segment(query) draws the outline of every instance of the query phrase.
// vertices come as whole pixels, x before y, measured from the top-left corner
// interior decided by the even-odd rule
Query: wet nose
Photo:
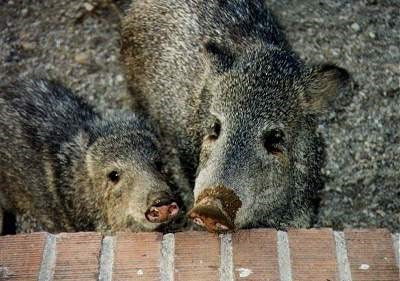
[[[232,190],[222,186],[217,186],[219,187],[205,189],[199,196],[194,207],[189,212],[188,216],[197,224],[205,228],[210,232],[225,232],[234,230],[234,222],[236,214],[242,203],[236,194]]]
[[[150,222],[155,223],[160,223],[165,222],[177,216],[177,215],[179,211],[179,207],[178,205],[173,199],[169,198],[163,198],[159,199],[156,199],[147,210],[145,214],[146,219]]]
[[[203,202],[199,205],[197,205],[188,213],[189,217],[197,224],[205,228],[210,232],[225,232],[234,229],[234,223],[224,211],[222,207],[221,201],[217,199],[215,200],[207,200],[207,202]]]

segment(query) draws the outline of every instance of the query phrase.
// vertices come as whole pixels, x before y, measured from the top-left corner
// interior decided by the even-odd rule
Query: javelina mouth
[[[188,216],[196,223],[204,227],[211,232],[225,232],[230,230],[234,230],[234,223],[237,211],[241,207],[242,203],[236,194],[232,190],[222,186],[216,186],[218,187],[205,189],[199,196],[193,209],[189,212]]]

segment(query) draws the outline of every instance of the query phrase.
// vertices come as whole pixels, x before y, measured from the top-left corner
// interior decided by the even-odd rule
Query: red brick
[[[353,281],[361,280],[364,281],[399,281],[399,271],[396,265],[391,234],[387,230],[381,229],[377,229],[375,230],[345,230],[345,239],[346,239],[348,255]]]
[[[190,232],[177,233],[175,236],[175,281],[219,281],[220,250],[220,243],[217,235],[206,232],[196,232],[192,231]]]
[[[0,280],[15,281],[24,281],[37,280],[38,278],[45,245],[46,241],[47,233],[36,233],[28,235],[28,234],[8,236],[0,236]]]
[[[338,279],[335,242],[332,230],[328,229],[311,229],[307,230],[303,229],[290,229],[288,232],[288,236],[293,280],[300,281],[314,281],[328,280],[333,281]]]
[[[257,229],[253,230],[242,230],[232,235],[233,257],[235,280],[258,281],[266,280],[264,281],[280,281],[277,247],[277,231],[270,229]],[[240,269],[247,269],[250,274],[245,277],[240,275],[241,271]]]
[[[114,256],[113,275],[112,279],[115,281],[140,280],[148,280],[146,281],[160,280],[160,271],[161,247],[162,235],[159,233],[126,233],[118,233],[116,239],[116,245],[114,249]]]
[[[99,265],[99,258],[102,238],[100,234],[91,232],[79,232],[77,233],[62,233],[57,235],[56,246],[56,261],[54,275],[54,280],[78,280],[82,281],[97,280]]]

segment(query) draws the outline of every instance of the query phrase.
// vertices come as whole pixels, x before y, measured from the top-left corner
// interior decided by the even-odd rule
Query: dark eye
[[[215,140],[218,139],[219,136],[221,131],[221,125],[219,121],[217,119],[209,128],[207,132],[207,138],[211,140]]]
[[[113,171],[109,173],[108,176],[109,180],[115,184],[119,182],[120,178],[120,174],[116,171]]]
[[[274,155],[277,155],[283,152],[284,139],[284,135],[282,131],[277,129],[274,129],[267,132],[264,137],[264,146],[266,150],[270,153]]]
[[[157,171],[161,172],[163,168],[163,164],[161,160],[159,159],[157,159],[154,163],[155,167]]]

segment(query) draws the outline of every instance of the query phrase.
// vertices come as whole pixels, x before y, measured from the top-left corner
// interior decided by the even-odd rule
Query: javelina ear
[[[350,78],[349,73],[344,69],[332,64],[324,64],[313,67],[310,76],[310,82],[304,93],[301,96],[301,102],[306,113],[313,114],[317,114],[323,112],[326,108],[329,103],[333,100],[336,95],[337,91],[347,85]]]
[[[231,68],[234,62],[235,58],[234,54],[226,47],[219,44],[213,41],[208,40],[204,43],[203,48],[205,54],[211,67],[211,69],[215,70],[217,73],[222,73],[226,71],[230,68]]]

